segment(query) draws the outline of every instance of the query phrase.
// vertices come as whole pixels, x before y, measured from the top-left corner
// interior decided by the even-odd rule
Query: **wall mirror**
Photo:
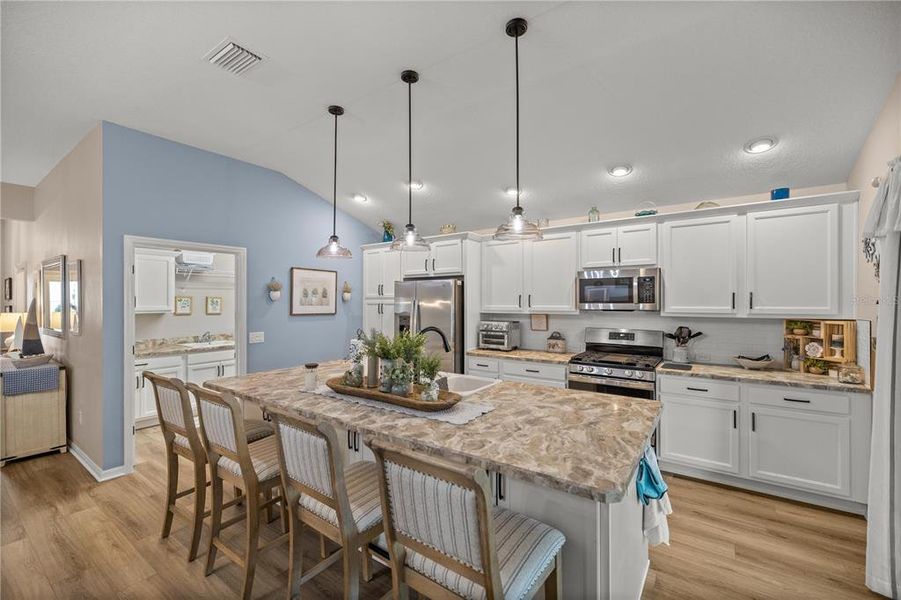
[[[67,264],[68,278],[67,276],[68,290],[68,322],[69,332],[75,335],[81,335],[82,299],[83,292],[82,287],[82,260],[69,260]]]
[[[60,255],[41,262],[41,333],[47,335],[61,338],[65,337],[68,326],[68,297],[66,281],[67,275],[66,256]]]

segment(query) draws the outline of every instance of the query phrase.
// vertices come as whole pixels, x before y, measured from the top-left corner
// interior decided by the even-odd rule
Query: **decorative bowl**
[[[754,359],[741,356],[734,357],[734,360],[741,366],[746,369],[753,370],[758,370],[765,369],[771,366],[774,362],[769,355],[767,355]]]
[[[53,359],[53,354],[41,354],[25,357],[11,358],[13,365],[17,368],[28,368],[43,365],[48,363]]]

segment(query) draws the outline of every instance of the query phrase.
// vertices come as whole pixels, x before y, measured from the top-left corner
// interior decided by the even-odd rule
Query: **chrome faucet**
[[[205,343],[210,343],[212,340],[212,336],[210,332],[211,331],[205,331],[200,337],[199,341]]]

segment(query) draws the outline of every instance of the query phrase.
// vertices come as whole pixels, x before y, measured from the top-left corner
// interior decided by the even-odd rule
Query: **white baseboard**
[[[99,482],[103,482],[128,474],[124,465],[104,470],[97,465],[86,453],[69,439],[68,446],[70,452],[87,471]]]

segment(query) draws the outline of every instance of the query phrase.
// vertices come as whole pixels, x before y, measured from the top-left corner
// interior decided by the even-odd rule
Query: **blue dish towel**
[[[0,371],[2,371],[3,389],[3,394],[8,396],[59,389],[59,365],[54,363],[25,368],[17,368],[8,360],[0,360]]]
[[[639,462],[636,487],[639,500],[645,505],[649,504],[650,500],[656,500],[662,498],[666,493],[668,488],[663,478],[659,468],[656,455],[652,447],[648,446]]]

